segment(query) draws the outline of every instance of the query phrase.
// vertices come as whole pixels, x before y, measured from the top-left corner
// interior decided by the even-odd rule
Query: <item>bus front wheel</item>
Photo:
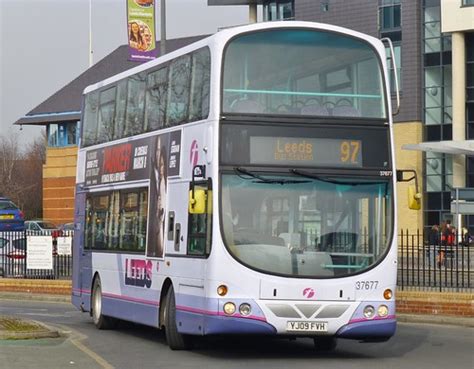
[[[92,298],[92,316],[94,324],[97,328],[102,330],[111,329],[115,327],[116,321],[114,318],[109,317],[102,314],[102,293],[101,286],[100,277],[97,277],[94,281],[93,287]]]
[[[176,320],[176,306],[175,299],[174,290],[171,285],[167,293],[164,315],[165,327],[165,333],[167,342],[169,346],[172,350],[183,350],[190,349],[192,346],[191,337],[187,335],[182,334],[178,332]]]

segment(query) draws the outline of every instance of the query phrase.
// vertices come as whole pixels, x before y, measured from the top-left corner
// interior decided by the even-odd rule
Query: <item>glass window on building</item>
[[[274,21],[279,20],[294,19],[294,0],[263,0],[263,9],[264,21]]]
[[[381,38],[388,38],[393,42],[394,56],[392,56],[390,48],[386,48],[387,64],[389,69],[390,87],[391,94],[396,92],[395,76],[395,72],[392,60],[392,57],[394,57],[397,69],[397,79],[399,90],[402,90],[401,80],[402,82],[401,73],[401,42],[402,38],[401,23],[401,7],[400,0],[379,0],[379,30]]]
[[[398,42],[393,44],[394,53],[396,68],[397,75],[398,87],[400,91],[402,90],[401,79],[401,46]],[[393,67],[392,57],[390,48],[386,48],[387,64],[389,68],[390,84],[390,89],[391,93],[396,93],[395,75],[395,71]]]
[[[474,0],[462,0],[462,5],[465,6],[474,6]]]
[[[48,147],[62,147],[74,145],[77,145],[78,139],[78,122],[70,122],[66,123],[56,123],[48,125]]]
[[[467,135],[467,139],[474,139],[474,33],[466,33],[465,37],[466,57],[466,113]]]
[[[395,29],[401,28],[401,7],[400,0],[379,0],[379,26],[381,31]]]
[[[424,66],[423,109],[424,136],[426,141],[452,140],[452,78],[451,55],[451,36],[441,34],[440,0],[423,0],[423,62]],[[435,224],[439,224],[450,217],[451,190],[453,185],[453,167],[451,154],[431,153],[426,153],[425,162],[424,184],[425,196],[424,204],[425,226],[429,227]]]

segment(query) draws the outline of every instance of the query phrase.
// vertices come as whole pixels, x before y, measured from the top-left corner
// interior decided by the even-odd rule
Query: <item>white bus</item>
[[[90,313],[98,329],[112,328],[118,318],[164,329],[171,349],[187,349],[197,336],[221,334],[255,334],[313,338],[317,349],[333,349],[337,337],[373,342],[387,340],[396,332],[395,296],[397,260],[394,161],[389,79],[384,46],[380,40],[354,31],[330,25],[295,21],[262,23],[223,30],[200,41],[91,86],[85,90],[77,176],[72,300],[75,306]]]

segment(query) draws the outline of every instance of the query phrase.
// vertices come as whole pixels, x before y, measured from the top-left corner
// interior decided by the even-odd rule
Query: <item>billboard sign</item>
[[[129,60],[134,61],[148,61],[157,57],[158,51],[156,47],[155,18],[155,0],[127,0],[127,26],[128,34],[129,56]]]

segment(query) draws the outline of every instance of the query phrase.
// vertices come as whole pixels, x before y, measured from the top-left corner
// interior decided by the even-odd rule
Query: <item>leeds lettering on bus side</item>
[[[125,285],[150,288],[152,284],[152,263],[149,259],[148,261],[139,259],[125,259]]]

